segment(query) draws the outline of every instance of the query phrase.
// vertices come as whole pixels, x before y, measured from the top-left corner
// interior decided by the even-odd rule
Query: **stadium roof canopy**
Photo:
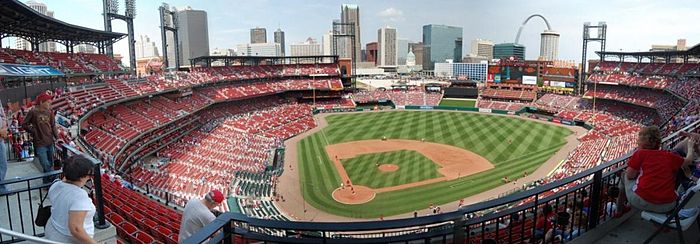
[[[700,56],[700,44],[695,45],[687,50],[679,51],[681,50],[657,51],[628,52],[604,51],[597,51],[596,53],[603,59],[606,57],[615,56],[621,60],[625,60],[627,58],[634,58],[641,62],[642,59],[647,58],[650,60],[653,60],[653,58],[663,58],[670,62],[671,58],[678,57],[683,58],[684,62],[688,61],[689,57],[694,56]]]
[[[0,37],[11,36],[21,37],[37,43],[48,41],[54,41],[72,45],[82,43],[112,43],[117,41],[125,36],[125,34],[91,29],[67,23],[44,15],[36,11],[24,4],[16,0],[3,0],[0,6]]]

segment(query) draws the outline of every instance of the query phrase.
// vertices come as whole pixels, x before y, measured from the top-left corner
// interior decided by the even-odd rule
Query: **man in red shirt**
[[[659,150],[661,142],[661,137],[658,127],[654,126],[650,126],[642,129],[639,133],[638,143],[639,149],[629,158],[627,170],[620,181],[620,188],[625,190],[620,192],[617,204],[618,208],[618,217],[630,210],[625,203],[627,200],[634,207],[642,210],[663,213],[673,210],[678,196],[676,192],[676,176],[681,166],[690,164],[694,158],[695,139],[690,137],[687,141],[688,152],[685,159],[673,153],[663,150]]]

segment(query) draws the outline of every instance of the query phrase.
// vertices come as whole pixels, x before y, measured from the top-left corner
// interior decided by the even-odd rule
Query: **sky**
[[[533,14],[541,14],[547,19],[553,30],[561,34],[559,45],[559,59],[580,62],[582,46],[582,23],[605,21],[608,26],[606,50],[611,51],[646,51],[654,44],[675,44],[677,39],[686,38],[688,47],[700,43],[700,33],[697,29],[697,15],[700,11],[700,0],[651,1],[641,0],[579,0],[557,1],[533,0],[524,1],[498,0],[485,1],[477,0],[450,0],[438,1],[416,0],[315,0],[247,0],[243,1],[205,0],[166,0],[169,5],[182,9],[187,6],[208,12],[210,50],[217,48],[231,48],[250,41],[249,28],[267,27],[268,42],[272,41],[273,32],[279,27],[285,32],[287,45],[305,41],[309,36],[320,41],[322,35],[331,29],[332,19],[339,19],[341,4],[346,3],[356,4],[360,7],[361,39],[362,45],[377,40],[377,29],[386,26],[396,27],[397,37],[420,42],[422,38],[422,26],[428,24],[442,24],[463,27],[464,55],[469,54],[471,41],[476,38],[492,40],[496,43],[513,42],[518,29],[526,18]],[[101,0],[39,0],[55,13],[55,18],[69,23],[96,29],[104,29]],[[136,0],[135,35],[148,35],[161,49],[158,8],[163,1]],[[540,33],[547,28],[541,19],[533,17],[524,28],[519,42],[526,46],[526,59],[536,59],[539,54]],[[115,44],[115,51],[126,58],[122,62],[128,64],[128,50],[125,38]],[[126,33],[126,25],[124,21],[113,20],[113,31]],[[590,44],[588,49],[599,50],[599,44]],[[596,55],[591,50],[587,57],[597,59]],[[124,1],[120,0],[120,12],[124,11]]]

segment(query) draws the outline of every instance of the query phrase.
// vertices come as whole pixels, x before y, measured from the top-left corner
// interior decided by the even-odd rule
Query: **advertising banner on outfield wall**
[[[537,84],[537,77],[535,76],[522,76],[522,84],[535,85]]]
[[[479,112],[486,113],[491,113],[492,111],[491,109],[481,108],[479,108]]]
[[[434,108],[431,106],[420,106],[420,109],[427,110],[431,110]]]

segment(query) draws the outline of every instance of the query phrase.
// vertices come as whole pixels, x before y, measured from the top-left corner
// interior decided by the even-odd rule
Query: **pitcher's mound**
[[[393,172],[399,169],[399,166],[394,164],[382,164],[377,168],[382,172]]]
[[[332,195],[334,199],[338,202],[345,204],[361,204],[366,203],[372,200],[375,196],[375,192],[370,188],[363,186],[357,185],[353,185],[351,189],[351,187],[338,188],[333,191]]]

